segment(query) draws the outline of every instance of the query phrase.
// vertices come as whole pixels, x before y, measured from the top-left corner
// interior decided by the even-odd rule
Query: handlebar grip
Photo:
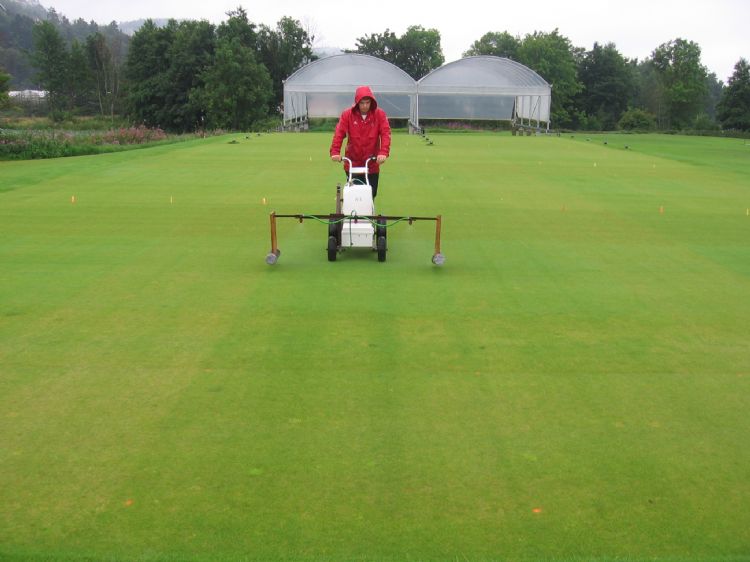
[[[341,161],[345,161],[349,163],[350,167],[351,166],[353,165],[352,160],[345,156],[341,156]],[[365,164],[372,160],[377,160],[377,156],[370,156],[370,157],[366,159]]]

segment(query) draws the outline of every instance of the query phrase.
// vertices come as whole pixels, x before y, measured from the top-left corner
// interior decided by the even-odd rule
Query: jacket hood
[[[372,101],[370,111],[374,111],[378,108],[377,102],[373,93],[370,87],[366,86],[361,86],[356,89],[355,94],[355,103],[353,107],[355,110],[362,98],[369,97]]]

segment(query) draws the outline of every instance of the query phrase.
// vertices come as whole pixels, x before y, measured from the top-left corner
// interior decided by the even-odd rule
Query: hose
[[[352,214],[352,215],[344,217],[340,219],[328,220],[315,215],[300,215],[301,218],[306,219],[311,219],[326,225],[337,224],[341,223],[346,220],[356,219],[359,220],[366,221],[377,227],[383,227],[388,228],[400,222],[409,220],[409,217],[403,217],[395,220],[389,224],[385,223],[378,223],[373,219]]]

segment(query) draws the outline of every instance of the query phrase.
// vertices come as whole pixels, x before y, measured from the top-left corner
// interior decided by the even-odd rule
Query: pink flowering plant
[[[168,135],[160,128],[149,128],[144,125],[140,125],[135,127],[121,128],[108,131],[101,136],[101,144],[125,145],[142,144],[159,141],[166,140]]]

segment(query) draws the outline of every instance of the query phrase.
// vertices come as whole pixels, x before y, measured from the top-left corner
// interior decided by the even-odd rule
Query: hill
[[[123,53],[127,53],[128,36],[121,32],[115,24],[100,25],[93,21],[86,22],[81,17],[71,22],[65,15],[60,14],[55,10],[46,8],[36,0],[0,0],[0,68],[4,68],[11,76],[11,90],[38,89],[38,85],[34,79],[35,71],[27,55],[34,50],[33,37],[33,27],[36,22],[45,20],[52,22],[69,45],[74,41],[84,43],[89,35],[100,32],[111,40],[118,39],[123,45]]]
[[[148,19],[139,19],[125,22],[118,22],[119,29],[128,36],[132,36],[137,31],[138,31],[147,20]],[[164,27],[171,18],[148,18],[152,20],[157,27]]]

